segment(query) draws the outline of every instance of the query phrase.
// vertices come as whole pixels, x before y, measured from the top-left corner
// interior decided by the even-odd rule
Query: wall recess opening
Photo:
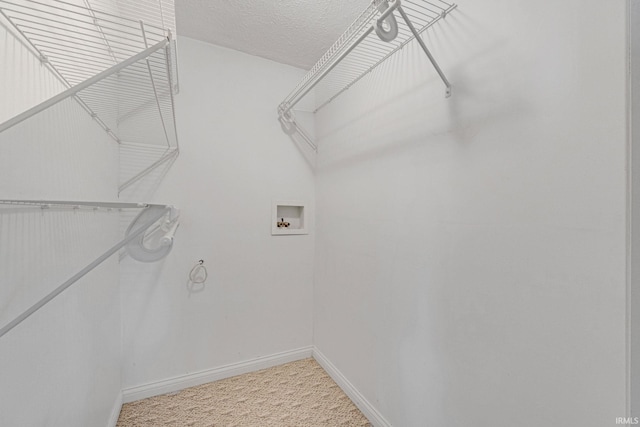
[[[272,224],[271,235],[285,235],[308,234],[307,225],[305,219],[306,209],[306,205],[304,202],[294,201],[283,201],[274,201],[272,211]]]

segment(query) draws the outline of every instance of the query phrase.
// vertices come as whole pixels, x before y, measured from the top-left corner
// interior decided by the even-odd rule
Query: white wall
[[[314,300],[314,343],[394,427],[423,426],[608,426],[625,415],[625,1],[577,1],[460,1],[457,10],[426,34],[426,40],[454,85],[452,98],[444,99],[444,87],[415,42],[319,113],[316,129],[320,138],[316,195],[316,266]]]
[[[105,426],[120,395],[120,320],[117,258],[113,257],[0,339],[0,426]],[[114,200],[117,196],[117,147],[74,101],[66,101],[0,134],[0,199],[99,200]],[[100,255],[116,242],[118,237],[118,213],[85,211],[17,209],[0,206],[0,326],[4,325]],[[60,91],[61,87],[23,45],[0,25],[0,123]]]
[[[159,263],[143,265],[125,257],[122,262],[122,301],[124,341],[123,379],[125,387],[136,386],[310,345],[312,341],[312,294],[314,233],[301,236],[271,236],[271,199],[300,199],[308,201],[313,213],[314,177],[303,147],[299,149],[281,130],[277,118],[276,107],[303,74],[301,70],[185,38],[179,38],[180,93],[175,100],[181,153],[170,170],[163,168],[124,192],[122,197],[131,200],[145,200],[175,204],[183,211],[172,254]],[[205,286],[191,291],[187,288],[189,271],[202,258],[210,274]]]
[[[632,0],[630,4],[630,25],[631,97],[632,148],[631,167],[632,182],[631,195],[632,202],[631,223],[631,253],[630,300],[629,305],[631,313],[631,393],[630,400],[632,417],[640,417],[640,286],[638,282],[640,275],[640,131],[640,1]]]

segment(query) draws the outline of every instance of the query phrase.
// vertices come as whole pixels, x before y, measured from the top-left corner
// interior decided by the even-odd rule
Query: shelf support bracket
[[[291,108],[285,110],[282,106],[279,110],[279,120],[281,124],[282,129],[286,134],[291,136],[295,133],[297,133],[313,150],[317,152],[317,146],[313,140],[303,128],[299,126],[292,114]]]
[[[444,73],[427,47],[419,33],[413,25],[409,18],[404,11],[402,7],[398,4],[397,9],[400,14],[413,34],[416,40],[419,44],[427,56],[430,61],[442,80],[446,87],[446,96],[447,98],[451,96],[451,85]]]
[[[16,116],[0,124],[0,133],[10,128],[60,102],[72,96],[101,80],[114,74],[126,67],[134,63],[146,58],[157,50],[162,48],[168,44],[168,40],[164,39],[157,44],[102,72],[76,85]]]

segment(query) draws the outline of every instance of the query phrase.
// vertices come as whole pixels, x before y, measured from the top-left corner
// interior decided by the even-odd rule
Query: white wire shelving
[[[173,96],[178,92],[176,46],[172,32],[175,22],[172,0],[149,1],[109,0],[77,0],[77,4],[59,0],[45,2],[30,0],[0,0],[0,14],[16,31],[40,60],[67,89],[58,95],[0,124],[0,132],[10,128],[56,104],[70,98],[75,99],[103,130],[127,152],[132,151],[126,147],[132,146],[147,158],[146,165],[136,172],[121,178],[120,191],[124,190],[160,165],[176,157],[179,152]]]
[[[451,96],[451,84],[422,39],[421,34],[455,9],[458,5],[440,0],[372,0],[368,6],[309,71],[278,107],[279,119],[288,134],[298,133],[315,151],[317,146],[309,135],[297,122],[293,113],[295,106],[315,88],[316,105],[312,113],[316,113],[413,40],[418,43],[433,66],[446,87],[446,96]]]
[[[9,332],[62,293],[105,261],[122,249],[128,252],[131,257],[139,261],[148,262],[155,262],[164,258],[172,249],[174,236],[179,224],[179,210],[170,205],[164,205],[140,203],[107,202],[66,201],[27,200],[0,200],[0,216],[3,212],[9,213],[13,210],[40,210],[44,212],[56,210],[67,210],[71,211],[86,210],[92,211],[105,210],[110,212],[135,211],[139,212],[128,228],[123,238],[72,276],[22,312],[5,325],[0,325],[0,338]],[[149,247],[149,242],[155,243],[154,247]]]

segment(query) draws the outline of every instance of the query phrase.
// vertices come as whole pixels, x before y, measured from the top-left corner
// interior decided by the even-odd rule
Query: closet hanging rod
[[[451,84],[422,39],[420,34],[454,10],[458,5],[438,0],[437,4],[431,1],[419,0],[395,0],[387,2],[383,0],[373,0],[369,6],[310,70],[296,87],[279,106],[279,115],[286,118],[294,107],[314,88],[322,84],[325,92],[334,92],[319,101],[313,112],[318,111],[403,47],[412,40],[416,39],[446,87],[446,97],[451,95]],[[381,31],[384,37],[384,25],[388,18],[394,20],[393,13],[397,10],[406,28],[397,25],[397,36],[384,39],[376,37]],[[337,68],[341,69],[332,73]],[[380,11],[386,5],[385,10]]]
[[[165,122],[161,103],[158,94],[158,90],[148,55],[145,59],[153,91],[155,97],[156,105],[158,109],[160,119],[167,143],[168,148],[171,148],[170,140],[167,129],[167,126]],[[140,26],[145,46],[148,50],[149,46],[148,40],[146,36],[144,23],[140,20]]]
[[[333,59],[344,49],[344,45],[351,41],[347,50],[351,51],[362,41],[362,37],[355,41],[352,41],[358,33],[371,19],[374,15],[376,10],[375,5],[375,0],[372,0],[371,4],[359,16],[338,39],[310,70],[294,90],[283,102],[280,107],[281,115],[288,113],[309,91],[315,87],[320,80],[317,76],[322,73],[328,65],[335,67],[339,61]],[[372,29],[370,28],[366,31],[370,34]],[[340,58],[344,59],[345,55],[341,55]],[[310,86],[313,86],[307,90],[304,89]],[[304,92],[303,96],[300,92]]]
[[[0,200],[0,204],[7,204],[23,206],[39,206],[43,208],[54,206],[70,208],[74,208],[79,206],[97,208],[117,209],[124,208],[136,208],[155,209],[157,212],[152,212],[144,223],[139,227],[134,229],[129,233],[120,241],[74,275],[38,301],[0,329],[0,338],[6,334],[44,306],[55,298],[114,254],[124,247],[133,242],[149,229],[153,225],[165,216],[174,214],[175,208],[169,205],[161,205],[134,203],[102,202],[49,201],[41,200]],[[171,229],[175,232],[175,226]]]
[[[0,125],[0,133],[31,117],[36,114],[74,95],[101,80],[118,72],[126,67],[131,65],[136,62],[146,58],[153,53],[164,47],[169,43],[168,39],[164,39],[155,45],[108,69],[70,88],[55,96],[8,120]]]
[[[374,27],[372,25],[340,55],[316,77],[313,78],[312,83],[308,84],[305,88],[290,101],[286,105],[282,112],[286,114],[302,99],[330,72],[348,55],[367,37],[374,31]]]

